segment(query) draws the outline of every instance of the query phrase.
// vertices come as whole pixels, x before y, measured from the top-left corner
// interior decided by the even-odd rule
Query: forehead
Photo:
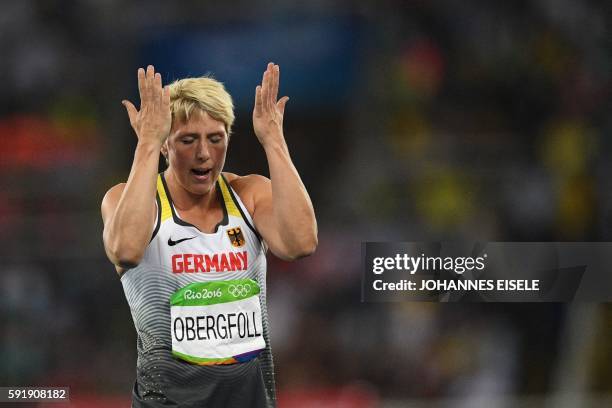
[[[225,133],[225,126],[223,122],[212,118],[206,111],[196,110],[191,113],[188,120],[173,121],[171,131],[171,135],[193,134]]]

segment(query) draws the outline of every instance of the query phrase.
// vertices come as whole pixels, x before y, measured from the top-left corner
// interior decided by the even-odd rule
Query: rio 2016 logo
[[[186,300],[205,299],[209,299],[219,297],[223,294],[220,287],[215,290],[209,290],[205,288],[199,291],[193,291],[190,289],[186,291],[184,297]]]

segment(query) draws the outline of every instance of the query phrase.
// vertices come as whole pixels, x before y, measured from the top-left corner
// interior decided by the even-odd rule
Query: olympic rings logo
[[[239,284],[235,285],[233,284],[228,287],[228,291],[232,296],[237,297],[241,297],[245,296],[250,292],[251,288],[250,284],[246,283],[248,284]]]

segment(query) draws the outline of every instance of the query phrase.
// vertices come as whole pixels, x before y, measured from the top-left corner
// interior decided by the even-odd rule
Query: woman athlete
[[[275,387],[266,308],[266,249],[281,259],[292,260],[312,254],[317,246],[317,226],[312,203],[289,154],[283,132],[283,115],[288,96],[278,100],[279,66],[269,63],[260,85],[256,87],[253,120],[254,131],[265,152],[271,179],[258,175],[241,176],[223,171],[234,116],[232,100],[221,83],[211,78],[187,78],[163,87],[160,74],[151,66],[137,71],[141,105],[139,111],[129,100],[123,102],[138,140],[128,180],[111,188],[104,197],[101,208],[104,225],[103,240],[107,255],[119,274],[137,332],[137,375],[132,395],[133,407],[275,407]],[[160,153],[165,157],[168,168],[158,175]]]

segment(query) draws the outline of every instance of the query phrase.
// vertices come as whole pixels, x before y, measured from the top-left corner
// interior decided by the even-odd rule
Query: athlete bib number
[[[191,283],[173,294],[170,300],[171,308],[171,318],[172,352],[175,357],[196,364],[205,365],[232,364],[247,361],[257,356],[265,347],[263,336],[262,314],[259,299],[260,288],[256,281],[249,279]]]

